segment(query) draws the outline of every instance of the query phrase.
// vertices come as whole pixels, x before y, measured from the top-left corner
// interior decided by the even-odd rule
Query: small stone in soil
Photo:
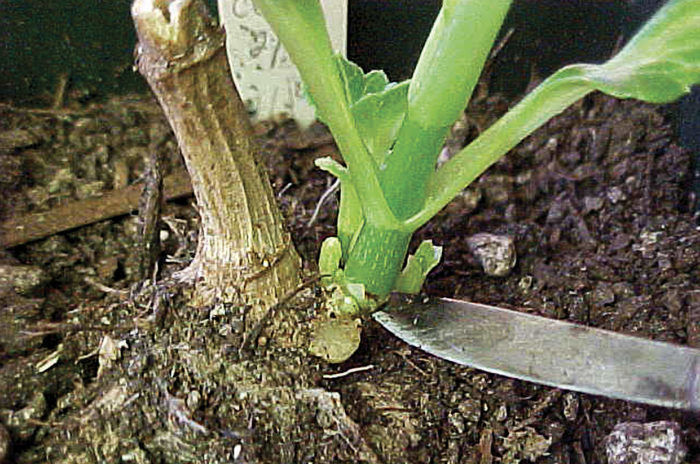
[[[606,439],[605,445],[609,464],[644,464],[648,463],[661,464],[681,464],[687,452],[681,438],[681,430],[678,423],[670,421],[661,421],[643,424],[635,422],[618,423]]]
[[[514,243],[512,238],[507,236],[502,236],[486,233],[478,233],[467,238],[467,243],[471,252],[479,262],[483,268],[485,273],[490,276],[501,277],[508,275],[516,263],[516,253]]]
[[[46,283],[48,279],[42,268],[36,266],[0,264],[0,293],[3,293],[3,289],[13,290],[19,294],[25,296],[32,296],[38,293]]]

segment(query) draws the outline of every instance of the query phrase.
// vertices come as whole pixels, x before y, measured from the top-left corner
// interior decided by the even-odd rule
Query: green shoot
[[[441,249],[425,241],[414,254],[406,259],[411,235],[450,202],[457,194],[507,152],[544,123],[595,89],[620,98],[634,98],[655,103],[672,102],[700,81],[700,0],[670,0],[629,42],[615,57],[600,65],[579,64],[566,67],[553,74],[498,121],[438,170],[435,163],[450,127],[465,108],[511,2],[507,0],[444,0],[411,80],[397,84],[389,83],[383,72],[363,73],[360,68],[332,52],[318,0],[254,0],[285,46],[299,70],[320,119],[330,127],[346,165],[327,159],[317,160],[317,165],[340,179],[341,189],[338,234],[323,244],[319,265],[325,283],[339,295],[338,313],[351,315],[371,310],[392,291],[418,293],[427,274],[440,261]]]

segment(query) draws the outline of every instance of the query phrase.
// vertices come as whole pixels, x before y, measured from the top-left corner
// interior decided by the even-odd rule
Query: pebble
[[[619,187],[615,186],[610,188],[607,192],[607,196],[612,204],[616,204],[627,199],[626,195]]]
[[[601,197],[596,197],[586,196],[583,201],[584,203],[583,214],[587,214],[591,212],[600,210],[604,205],[604,201]]]
[[[609,464],[681,464],[687,452],[686,448],[681,439],[681,429],[678,423],[670,421],[649,422],[651,423],[628,422],[617,424],[605,440],[605,446]]]
[[[486,233],[478,233],[467,238],[467,243],[471,252],[479,262],[487,275],[498,277],[503,277],[508,275],[515,265],[517,260],[515,246],[512,238],[508,236],[503,236]]]
[[[458,404],[457,409],[464,419],[469,422],[474,423],[478,422],[481,416],[482,405],[479,399],[466,399]]]
[[[597,285],[595,289],[587,293],[587,298],[590,303],[598,306],[602,306],[609,305],[615,302],[615,294],[611,285],[607,283],[602,282]]]
[[[456,214],[462,215],[468,214],[474,211],[482,200],[482,190],[476,187],[469,187],[458,194],[448,205],[445,211],[449,214],[457,215]]]
[[[47,282],[48,278],[42,268],[36,266],[0,264],[0,293],[3,293],[3,290],[12,290],[21,295],[26,296],[33,296],[39,292]]]

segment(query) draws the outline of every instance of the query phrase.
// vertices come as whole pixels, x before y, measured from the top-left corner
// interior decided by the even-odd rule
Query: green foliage
[[[601,66],[581,66],[583,77],[596,89],[619,98],[634,98],[654,103],[666,103],[675,100],[689,91],[692,84],[700,82],[700,1],[696,0],[670,1],[642,28],[616,56]]]
[[[389,83],[385,73],[377,70],[364,74],[360,68],[339,54],[335,54],[334,59],[338,77],[344,91],[344,100],[353,118],[353,123],[365,147],[377,166],[381,166],[395,141],[399,130],[405,117],[407,106],[408,81],[399,84]],[[338,236],[343,246],[343,258],[347,259],[353,237],[360,231],[364,221],[361,202],[347,169],[330,158],[316,159],[316,165],[341,179],[341,205],[338,221]],[[318,116],[322,121],[328,122],[320,110]]]
[[[432,241],[426,240],[420,244],[415,254],[408,256],[406,266],[398,277],[395,284],[395,291],[403,293],[414,294],[419,293],[425,279],[430,271],[439,264],[442,254],[442,248],[438,246],[433,246]]]
[[[511,0],[445,0],[410,81],[390,84],[382,71],[365,72],[332,51],[322,21],[318,0],[254,0],[286,47],[307,86],[319,117],[328,125],[337,142],[346,166],[329,159],[317,159],[317,165],[341,179],[341,196],[337,237],[323,243],[319,264],[325,283],[334,289],[344,313],[372,310],[390,291],[418,292],[427,274],[439,261],[442,249],[424,241],[402,269],[412,233],[432,217],[487,168],[545,122],[591,91],[598,90],[620,98],[634,98],[657,103],[673,101],[700,81],[700,0],[671,0],[629,42],[617,55],[602,65],[571,65],[556,72],[442,167],[436,170],[436,160],[450,126],[465,108]]]
[[[458,193],[518,143],[547,121],[590,92],[598,90],[620,98],[634,98],[655,103],[670,102],[690,91],[691,86],[700,82],[700,0],[672,0],[657,12],[617,55],[601,65],[576,64],[562,68],[544,81],[492,126],[439,169],[431,174],[427,190],[427,201],[421,212],[406,221],[414,227],[420,227],[452,200]]]
[[[380,92],[366,95],[352,106],[352,111],[358,131],[369,152],[373,157],[378,166],[382,164],[395,141],[404,119],[407,107],[406,101],[409,81],[398,84],[389,84]]]

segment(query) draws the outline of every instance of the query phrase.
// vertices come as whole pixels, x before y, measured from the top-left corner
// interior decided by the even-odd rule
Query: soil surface
[[[139,282],[138,215],[121,216],[0,252],[0,462],[18,462],[107,462],[174,463],[194,462],[557,463],[591,464],[608,462],[606,438],[619,423],[665,421],[662,431],[678,433],[677,455],[659,463],[700,462],[700,415],[563,391],[492,375],[437,359],[400,341],[371,320],[364,322],[360,350],[342,365],[328,365],[305,354],[303,332],[296,332],[321,309],[322,291],[311,283],[270,315],[270,323],[253,337],[244,331],[246,308],[233,305],[188,308],[189,288],[173,277],[193,256],[197,233],[197,212],[190,197],[167,203],[161,219],[162,258],[157,278]],[[650,105],[591,95],[548,123],[485,174],[416,235],[414,245],[427,238],[444,247],[442,263],[431,273],[425,288],[427,294],[461,298],[700,348],[700,232],[688,188],[691,154],[677,146],[663,111]],[[37,111],[0,106],[0,220],[18,217],[142,182],[151,156],[159,155],[166,175],[183,168],[175,142],[156,104],[148,97],[132,96],[72,109]],[[334,233],[336,195],[329,196],[310,225],[317,204],[334,180],[313,166],[314,158],[337,154],[329,135],[320,125],[301,132],[291,120],[277,120],[256,125],[272,182],[310,277],[321,241]],[[467,238],[482,232],[513,238],[518,261],[506,277],[488,277],[469,247]],[[448,157],[506,110],[509,102],[495,96],[477,99],[457,124],[443,154]]]

